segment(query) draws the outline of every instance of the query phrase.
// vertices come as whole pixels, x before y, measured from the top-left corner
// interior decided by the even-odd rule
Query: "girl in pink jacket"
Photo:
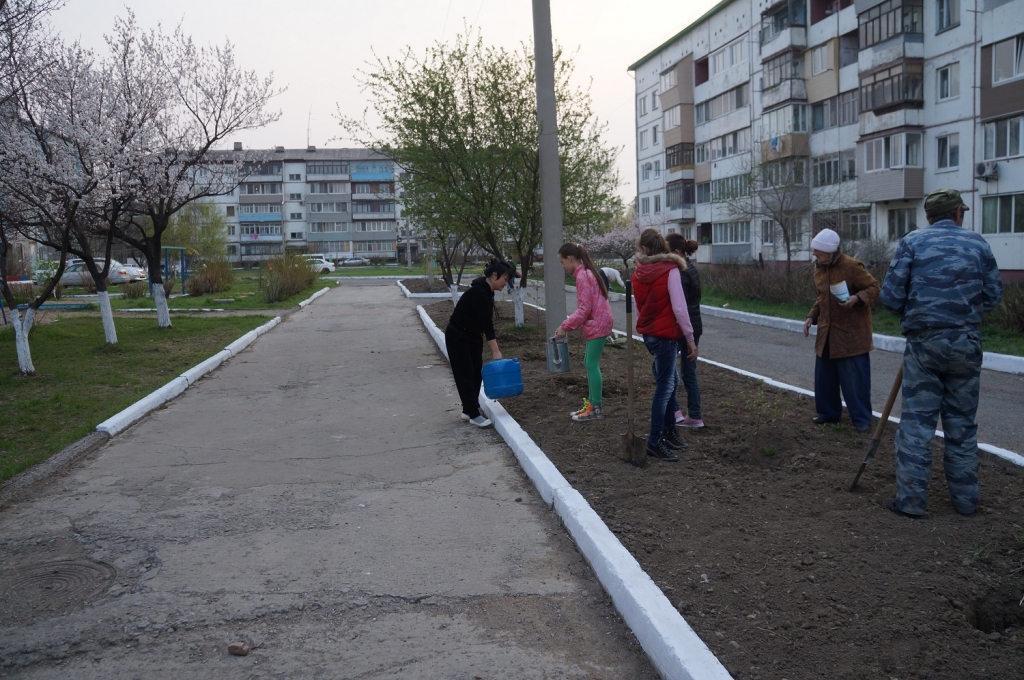
[[[576,422],[602,419],[602,393],[603,387],[600,362],[605,343],[605,337],[611,333],[613,321],[606,285],[583,245],[570,243],[562,246],[558,252],[559,259],[566,272],[574,276],[577,290],[577,310],[562,323],[555,333],[556,339],[566,338],[568,331],[579,328],[587,342],[584,361],[588,375],[589,399],[584,399],[583,408],[570,414]]]

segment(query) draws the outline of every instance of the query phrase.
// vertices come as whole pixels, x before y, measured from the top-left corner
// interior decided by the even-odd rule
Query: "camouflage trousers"
[[[976,328],[925,332],[907,339],[903,362],[902,405],[901,420],[895,439],[897,489],[897,500],[900,511],[911,514],[923,514],[926,508],[927,490],[932,464],[930,444],[940,416],[945,437],[944,470],[953,506],[961,514],[972,514],[977,506],[979,494],[977,475],[978,461],[976,414],[979,398],[980,374],[983,355],[980,333]]]

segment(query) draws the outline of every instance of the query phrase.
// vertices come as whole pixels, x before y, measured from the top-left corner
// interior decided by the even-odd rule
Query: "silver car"
[[[145,280],[145,271],[135,267],[128,267],[113,259],[107,276],[109,284],[122,284],[137,280]],[[80,262],[67,267],[60,280],[62,286],[85,286],[87,281],[91,281],[92,277],[84,262]],[[102,268],[103,262],[97,262],[97,267]]]

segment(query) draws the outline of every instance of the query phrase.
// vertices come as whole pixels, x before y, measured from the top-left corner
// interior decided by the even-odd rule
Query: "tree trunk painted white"
[[[101,315],[101,319],[104,332],[105,338],[107,344],[117,344],[118,340],[108,291],[98,291],[97,293],[99,300]]]
[[[449,286],[453,304],[457,304],[459,298],[458,291],[458,285],[453,283]]]
[[[29,335],[34,319],[35,309],[29,308],[23,317],[17,309],[11,310],[11,322],[14,327],[16,350],[21,374],[30,375],[36,373],[32,361],[29,343]]]
[[[171,328],[172,326],[170,318],[168,305],[164,288],[162,283],[152,284],[152,292],[157,312],[158,328]]]
[[[524,311],[524,304],[526,289],[522,287],[517,286],[512,288],[512,292],[514,304],[515,327],[520,328],[524,327],[525,322]]]

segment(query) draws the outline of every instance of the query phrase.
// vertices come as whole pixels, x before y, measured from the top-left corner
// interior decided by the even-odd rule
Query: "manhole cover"
[[[105,563],[81,560],[47,562],[29,566],[23,569],[5,574],[0,579],[0,623],[26,623],[69,611],[76,608],[105,591],[117,574],[116,569]]]

